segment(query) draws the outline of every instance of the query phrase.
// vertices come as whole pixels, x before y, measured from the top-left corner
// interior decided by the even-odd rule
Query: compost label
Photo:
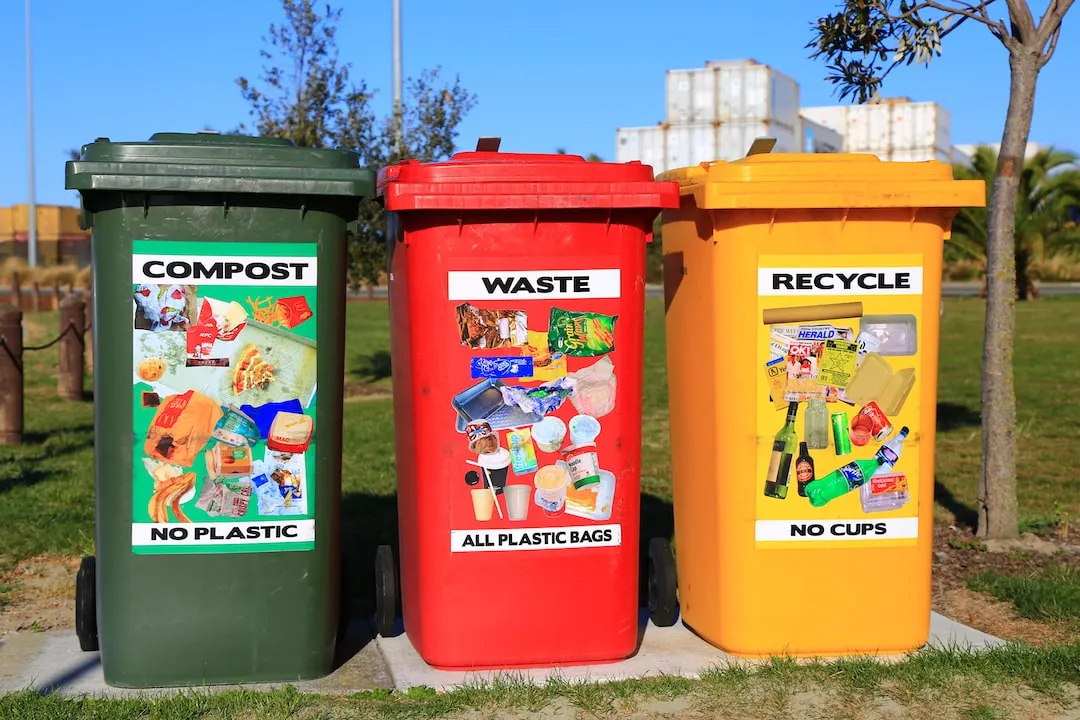
[[[757,433],[755,542],[758,548],[896,546],[916,544],[919,530],[921,409],[922,257],[917,255],[830,256],[825,264],[820,256],[761,256],[758,265]]]
[[[452,526],[449,539],[451,553],[615,548],[622,544],[621,497],[616,478],[626,476],[617,388],[621,272],[613,267],[549,270],[450,271],[447,280],[455,347],[446,352],[456,383],[447,404],[446,421],[460,435],[453,449]]]
[[[316,245],[299,243],[224,243],[138,240],[133,243],[132,272],[133,350],[133,496],[132,552],[138,554],[257,552],[314,549],[315,536],[316,377],[317,365]]]

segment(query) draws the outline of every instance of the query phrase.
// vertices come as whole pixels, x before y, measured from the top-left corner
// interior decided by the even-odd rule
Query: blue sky
[[[811,20],[835,6],[835,0],[711,1],[668,4],[638,0],[515,2],[488,0],[403,0],[405,76],[436,65],[459,75],[480,101],[461,128],[460,145],[470,148],[480,135],[501,135],[504,150],[547,152],[563,146],[571,152],[613,158],[616,127],[654,124],[664,118],[664,70],[702,66],[706,60],[750,58],[773,66],[800,81],[802,106],[834,104],[822,64],[805,58]],[[194,131],[207,126],[229,130],[248,116],[234,78],[259,75],[261,38],[270,23],[280,20],[280,5],[273,0],[239,2],[200,0],[172,3],[125,0],[34,0],[33,23],[35,139],[38,202],[72,204],[75,196],[62,188],[66,151],[104,135],[116,140],[144,140],[157,131]],[[953,143],[999,142],[1007,100],[1007,52],[980,26],[971,24],[948,38],[945,53],[930,69],[904,68],[888,79],[885,95],[941,102],[952,112]],[[11,0],[0,8],[0,206],[25,201],[27,184],[23,2]],[[377,110],[387,110],[391,93],[391,0],[337,0],[345,11],[339,34],[342,56],[371,87],[378,88]],[[1066,20],[1061,45],[1040,81],[1031,141],[1080,150],[1080,126],[1069,113],[1077,100],[1067,70],[1080,67],[1079,9]],[[1040,9],[1046,0],[1031,0]]]

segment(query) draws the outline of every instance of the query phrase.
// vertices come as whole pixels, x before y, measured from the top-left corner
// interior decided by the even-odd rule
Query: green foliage
[[[1074,255],[1080,248],[1080,229],[1069,217],[1080,208],[1080,168],[1077,154],[1048,148],[1040,151],[1026,161],[1020,174],[1014,225],[1014,241],[1018,298],[1025,299],[1031,286],[1032,266],[1036,261],[1059,254]],[[988,208],[963,208],[954,220],[951,246],[954,251],[976,260],[985,260],[987,247]],[[976,179],[986,181],[988,203],[998,162],[996,150],[982,145],[974,152],[971,167],[958,166],[953,169],[956,179]]]
[[[394,116],[378,119],[370,107],[374,92],[362,81],[353,81],[350,64],[340,61],[336,33],[342,11],[327,4],[321,12],[313,0],[282,0],[284,23],[271,25],[261,55],[265,62],[257,85],[243,76],[236,81],[250,106],[254,130],[258,135],[287,138],[300,147],[349,149],[360,155],[361,164],[377,170],[408,158],[428,162],[447,159],[454,151],[460,124],[477,99],[460,85],[460,78],[443,79],[439,68],[429,69],[406,82],[401,114],[402,148],[396,146]],[[385,266],[386,214],[377,202],[364,202],[350,246],[348,278],[351,289],[377,284]],[[238,130],[246,134],[250,130],[242,124]]]
[[[1004,42],[1009,33],[1001,21],[991,19],[987,9],[995,0],[976,2],[941,2],[934,0],[844,0],[837,11],[819,18],[815,24],[813,38],[806,47],[813,50],[811,58],[823,58],[829,64],[827,80],[837,88],[841,100],[850,97],[860,104],[877,98],[884,78],[898,65],[928,65],[933,58],[942,55],[942,40],[968,20],[985,24],[992,34]]]

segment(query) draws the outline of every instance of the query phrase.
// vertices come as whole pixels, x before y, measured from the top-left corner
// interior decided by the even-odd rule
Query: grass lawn
[[[1065,718],[1074,710],[1080,646],[1041,651],[1015,646],[975,654],[943,650],[917,653],[899,664],[888,665],[864,658],[802,665],[781,659],[754,671],[743,665],[707,672],[698,680],[669,677],[604,684],[573,684],[552,679],[546,686],[536,687],[512,680],[439,694],[422,686],[403,693],[369,691],[341,698],[302,694],[288,687],[272,692],[190,693],[173,698],[120,700],[68,699],[29,692],[0,696],[0,717],[10,720],[27,718],[118,720],[149,718],[265,719],[290,718],[309,720],[349,719],[396,720],[445,717],[454,720],[479,720],[483,718],[729,718],[743,720],[763,718],[924,718],[936,720],[997,720],[1001,718]]]
[[[1059,712],[1080,682],[1080,646],[1038,649],[1015,647],[978,656],[926,651],[895,667],[860,661],[802,667],[782,662],[754,675],[742,669],[715,673],[698,682],[670,679],[579,689],[555,684],[538,689],[507,686],[435,696],[420,689],[406,695],[373,693],[335,701],[290,692],[114,702],[78,706],[70,701],[26,695],[0,696],[0,717],[124,717],[432,717],[473,707],[486,716],[506,707],[535,708],[569,703],[570,712],[628,715],[637,707],[689,717],[710,716],[724,708],[734,717],[858,716],[875,708],[894,708],[898,716],[998,718],[1005,706],[1038,718],[1047,703]],[[86,403],[58,401],[55,390],[56,348],[26,355],[26,444],[0,450],[0,563],[8,566],[32,556],[73,556],[93,552],[92,409],[88,375]],[[1068,389],[1080,385],[1080,367],[1071,356],[1080,334],[1080,299],[1049,298],[1018,306],[1017,367],[1020,504],[1025,529],[1050,530],[1080,510],[1080,408]],[[347,388],[344,417],[343,532],[351,573],[357,579],[357,613],[366,613],[375,545],[396,543],[395,479],[387,305],[378,302],[349,304],[347,324]],[[979,380],[984,303],[977,300],[946,300],[940,367],[937,497],[939,519],[973,524],[980,451]],[[672,534],[663,304],[650,299],[646,316],[644,411],[645,434],[642,476],[643,537]],[[972,581],[1034,617],[1060,618],[1065,606],[1075,619],[1079,604],[1076,572],[1030,579],[984,573]],[[38,344],[56,336],[57,315],[42,313],[27,316],[27,344]],[[0,613],[19,584],[0,581]]]

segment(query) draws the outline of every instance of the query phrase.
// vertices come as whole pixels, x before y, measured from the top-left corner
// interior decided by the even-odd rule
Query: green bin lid
[[[369,197],[374,194],[375,172],[359,166],[359,155],[348,150],[300,148],[288,139],[200,133],[156,133],[147,142],[115,142],[103,137],[83,146],[80,159],[66,164],[66,188],[82,192],[111,191],[246,193],[264,194]]]

